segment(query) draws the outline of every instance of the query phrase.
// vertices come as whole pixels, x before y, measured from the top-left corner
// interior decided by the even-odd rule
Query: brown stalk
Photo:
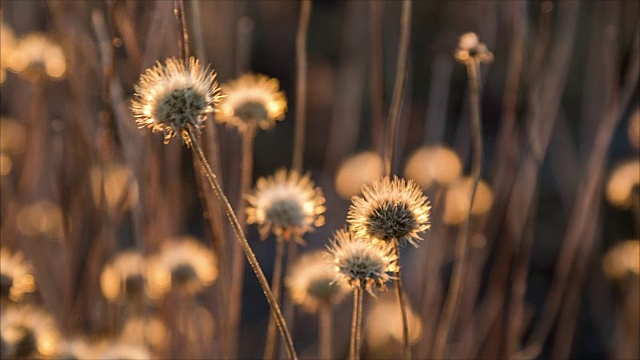
[[[320,359],[332,359],[332,346],[333,310],[331,305],[325,305],[320,308],[318,312],[319,340],[318,339],[319,347],[319,352],[318,354]]]
[[[280,298],[283,267],[284,249],[285,241],[281,236],[277,236],[276,243],[276,250],[274,264],[274,268],[272,276],[271,288],[275,301],[279,303]],[[264,354],[264,360],[270,360],[274,359],[277,346],[275,319],[273,314],[270,314],[269,319]]]
[[[307,95],[307,70],[308,66],[307,57],[307,43],[308,31],[312,7],[312,0],[302,0],[300,8],[300,14],[296,39],[296,92],[295,127],[293,147],[292,169],[298,171],[302,171],[303,165],[306,121]]]

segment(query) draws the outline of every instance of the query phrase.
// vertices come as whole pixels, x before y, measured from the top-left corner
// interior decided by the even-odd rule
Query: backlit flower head
[[[171,58],[167,59],[163,65],[159,62],[152,68],[148,69],[141,75],[139,83],[135,87],[135,95],[132,101],[132,108],[139,128],[148,127],[154,131],[163,131],[165,138],[165,143],[179,132],[190,127],[200,130],[208,113],[213,112],[216,104],[220,99],[219,89],[215,77],[215,73],[207,67],[203,69],[198,60],[192,57],[187,64],[182,60]]]
[[[277,120],[282,120],[287,109],[287,102],[283,92],[280,91],[279,83],[277,79],[258,74],[245,74],[234,80],[224,84],[221,86],[224,97],[221,101],[219,108],[220,111],[216,113],[216,120],[221,123],[225,123],[237,127],[240,131],[244,131],[249,125],[255,126],[256,125],[263,129],[268,129],[274,127]]]
[[[48,357],[55,354],[60,338],[60,334],[54,319],[50,314],[43,310],[29,305],[20,305],[6,307],[0,315],[0,334],[4,343],[8,344],[12,352],[8,358],[32,358],[40,356]]]
[[[302,236],[315,227],[324,225],[323,213],[325,212],[324,199],[321,189],[314,186],[309,174],[303,176],[296,171],[288,171],[280,168],[273,176],[258,179],[255,188],[252,193],[246,196],[249,205],[247,209],[248,223],[258,225],[261,237],[265,239],[271,230],[276,236],[280,236],[287,240],[292,240],[303,243]]]
[[[101,288],[104,296],[110,301],[124,302],[125,301],[139,301],[144,300],[148,293],[145,258],[140,253],[133,251],[125,251],[116,255],[111,262],[105,265],[101,274],[100,281]]]
[[[429,188],[434,182],[441,185],[446,186],[456,180],[460,175],[462,171],[462,163],[458,155],[450,148],[442,146],[437,146],[421,147],[412,154],[407,163],[405,169],[405,173],[406,177],[412,179],[423,189]]]
[[[616,279],[622,278],[627,274],[635,274],[636,276],[640,275],[640,240],[628,240],[617,244],[607,252],[603,260],[603,267],[605,274],[611,278]]]
[[[154,275],[150,275],[152,286],[160,291],[166,291],[171,287],[178,290],[184,291],[188,294],[193,295],[200,291],[204,287],[209,286],[214,282],[218,275],[217,260],[213,251],[194,238],[186,236],[175,240],[169,241],[164,244],[160,253],[152,260],[150,268]],[[168,279],[162,274],[169,274]]]
[[[388,176],[375,181],[371,184],[362,187],[362,196],[353,196],[347,219],[352,230],[359,238],[370,239],[374,242],[389,242],[396,238],[400,242],[408,242],[417,247],[416,241],[422,240],[418,234],[430,228],[429,218],[430,214],[429,202],[418,185],[411,180],[400,179],[395,176],[392,181]]]
[[[610,176],[606,186],[606,196],[608,201],[613,205],[621,209],[627,209],[633,205],[633,191],[640,191],[639,187],[640,185],[640,160],[628,160],[616,166]]]
[[[370,241],[360,238],[352,232],[344,230],[338,230],[335,235],[334,238],[328,248],[329,257],[333,260],[334,268],[337,275],[337,281],[342,281],[347,283],[353,288],[359,288],[364,289],[371,293],[372,289],[383,290],[387,289],[385,283],[392,278],[388,273],[397,271],[397,259],[394,253],[391,243],[374,244]]]
[[[43,74],[55,79],[60,78],[66,73],[66,60],[62,48],[45,35],[40,33],[31,33],[17,40],[15,44],[6,55],[5,63],[11,69],[23,75],[28,79],[33,80]]]
[[[321,251],[316,251],[302,255],[288,272],[285,283],[290,292],[291,298],[295,303],[300,305],[306,310],[310,312],[318,311],[319,308],[332,305],[338,303],[343,297],[347,290],[346,285],[342,282],[335,282],[336,275],[330,260],[327,257],[325,252]]]
[[[25,261],[22,253],[18,251],[12,254],[7,248],[0,248],[0,295],[2,299],[9,299],[17,303],[25,293],[35,292],[36,288],[34,277],[31,273],[31,266]]]
[[[455,53],[455,59],[462,63],[466,63],[470,61],[476,61],[484,63],[491,63],[493,60],[493,55],[487,48],[485,44],[479,41],[477,34],[470,32],[460,36],[459,41],[458,48]]]
[[[344,199],[349,199],[353,196],[359,194],[363,184],[369,184],[383,175],[384,168],[382,158],[378,153],[371,151],[366,151],[353,155],[341,163],[335,177],[335,188],[338,195]]]

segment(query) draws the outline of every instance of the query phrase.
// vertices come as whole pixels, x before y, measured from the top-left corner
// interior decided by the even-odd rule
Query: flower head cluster
[[[301,256],[290,270],[286,279],[285,283],[290,292],[292,300],[310,312],[316,312],[320,307],[329,306],[338,303],[346,292],[346,287],[344,283],[335,281],[335,273],[332,268],[331,263],[327,258],[325,253],[321,251],[315,251]]]
[[[471,61],[475,61],[483,63],[491,63],[493,60],[493,55],[487,48],[485,44],[479,41],[477,34],[470,32],[462,35],[459,39],[458,48],[455,53],[455,59],[462,63],[467,63]]]
[[[325,211],[324,200],[321,189],[314,186],[309,174],[302,176],[296,171],[288,171],[280,168],[272,177],[258,179],[255,188],[252,193],[246,196],[249,205],[247,208],[248,224],[258,224],[261,237],[265,239],[270,231],[286,240],[292,240],[303,243],[302,236],[313,228],[324,224],[324,219],[322,215]]]
[[[197,129],[201,128],[207,114],[213,112],[216,104],[221,98],[214,71],[207,68],[202,68],[198,60],[192,57],[186,65],[184,61],[173,58],[167,59],[164,65],[158,62],[154,67],[146,70],[135,87],[136,94],[132,102],[132,108],[139,128],[148,127],[155,131],[162,131],[165,136],[165,143],[179,132],[186,130],[190,127]],[[184,140],[188,143],[186,136]]]
[[[374,181],[372,184],[363,186],[362,191],[362,196],[353,196],[347,219],[352,230],[358,238],[370,239],[376,242],[390,242],[395,239],[399,242],[408,242],[417,247],[416,241],[421,239],[418,234],[430,228],[429,216],[430,212],[429,202],[418,185],[411,180],[400,179],[396,177],[392,180],[388,177]]]
[[[25,262],[23,254],[20,252],[11,253],[7,248],[0,248],[0,295],[2,299],[9,299],[16,302],[20,300],[25,293],[35,292],[36,288],[34,277],[31,273],[31,266]]]
[[[268,129],[274,127],[277,120],[282,120],[287,109],[287,102],[285,96],[280,90],[279,83],[277,79],[257,74],[246,74],[234,80],[222,85],[222,89],[224,97],[221,101],[219,108],[220,111],[216,113],[216,120],[221,123],[225,123],[237,127],[240,131],[244,131],[250,126],[258,126],[263,129]]]
[[[391,279],[390,272],[395,272],[397,268],[397,258],[390,243],[385,243],[375,244],[359,237],[352,232],[344,230],[337,231],[333,240],[328,247],[328,255],[333,259],[334,265],[338,280],[346,282],[353,288],[365,289],[372,294],[372,289],[382,290],[386,289],[385,283]]]
[[[188,237],[181,238],[165,243],[160,253],[150,261],[150,268],[155,275],[150,276],[151,284],[156,292],[165,292],[171,287],[183,291],[187,294],[194,295],[204,287],[211,285],[218,276],[217,260],[214,253],[208,248],[194,238]],[[169,275],[168,277],[163,274]]]
[[[55,353],[61,337],[54,318],[44,310],[28,305],[10,306],[3,310],[1,316],[2,322],[0,322],[0,334],[4,347],[6,346],[8,358],[33,358],[42,356],[47,357]]]

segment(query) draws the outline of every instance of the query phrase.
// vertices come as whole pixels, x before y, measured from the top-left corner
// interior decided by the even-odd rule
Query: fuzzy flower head
[[[282,120],[287,109],[287,102],[283,92],[281,92],[278,80],[274,78],[270,78],[264,75],[254,74],[246,74],[234,80],[222,85],[222,89],[224,96],[220,104],[220,111],[216,113],[216,120],[221,123],[225,123],[236,127],[241,131],[245,131],[248,127],[257,125],[262,129],[268,129],[275,126],[276,121]]]
[[[397,259],[390,243],[382,243],[377,245],[361,238],[352,232],[344,230],[337,231],[333,240],[328,247],[328,255],[333,260],[335,272],[337,273],[337,280],[348,283],[352,288],[357,288],[364,289],[371,293],[374,288],[378,290],[386,290],[385,282],[389,281],[391,277],[388,273],[397,271]]]
[[[606,253],[603,260],[603,268],[607,276],[613,279],[619,279],[624,278],[628,273],[636,276],[640,276],[640,240],[634,239],[636,240],[628,240],[617,244]]]
[[[417,247],[416,241],[423,240],[417,235],[430,228],[430,207],[427,199],[418,185],[411,180],[386,177],[375,181],[371,184],[362,187],[362,196],[353,196],[347,220],[357,237],[365,239],[370,239],[374,242],[390,242],[395,239],[399,242],[408,242]]]
[[[470,32],[462,35],[459,39],[458,49],[456,49],[454,58],[459,62],[466,63],[471,61],[475,61],[483,63],[491,63],[493,60],[493,55],[487,48],[485,44],[479,41],[477,34]]]
[[[609,177],[606,187],[606,197],[612,205],[622,210],[626,210],[633,206],[633,193],[639,191],[640,191],[640,160],[634,160],[636,159],[624,161],[616,166]]]
[[[8,307],[1,313],[0,334],[3,342],[9,350],[8,358],[25,358],[48,357],[55,354],[59,342],[61,337],[54,318],[44,310],[28,305],[19,305],[17,306]]]
[[[25,262],[23,254],[20,252],[11,253],[7,248],[0,248],[0,295],[3,300],[7,298],[17,303],[25,293],[35,292],[36,288],[34,277],[31,273],[31,265]]]
[[[326,253],[320,251],[316,251],[301,256],[289,271],[285,283],[290,292],[291,298],[295,303],[300,305],[306,310],[310,312],[316,312],[319,308],[330,306],[339,302],[346,293],[347,289],[346,285],[342,282],[335,282],[335,273],[332,268],[331,263],[327,258]]]
[[[186,236],[164,244],[160,253],[155,258],[150,260],[150,275],[149,275],[154,292],[163,293],[173,288],[189,295],[195,295],[206,286],[210,286],[216,279],[218,275],[217,259],[213,251],[194,238]]]
[[[207,68],[203,69],[198,60],[192,57],[187,65],[183,60],[172,58],[166,60],[164,65],[159,62],[152,68],[148,69],[141,75],[139,83],[135,87],[135,95],[132,101],[132,108],[139,128],[148,127],[154,131],[163,131],[165,138],[165,143],[179,132],[190,127],[200,130],[208,113],[213,112],[216,104],[221,98],[214,71]]]
[[[255,188],[252,193],[246,196],[249,205],[247,208],[248,224],[258,224],[261,237],[265,239],[270,231],[286,240],[293,240],[303,244],[302,236],[313,228],[324,225],[324,219],[322,215],[325,211],[324,200],[321,189],[314,186],[309,174],[303,176],[296,171],[288,171],[280,168],[273,176],[258,179]]]
[[[146,272],[146,263],[145,259],[140,253],[133,251],[125,251],[118,254],[103,268],[100,279],[100,283],[103,294],[107,300],[115,302],[134,301],[142,301],[148,294],[148,288]]]

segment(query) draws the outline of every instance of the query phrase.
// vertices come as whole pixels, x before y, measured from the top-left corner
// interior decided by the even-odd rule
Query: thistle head
[[[103,269],[100,278],[100,284],[103,294],[108,301],[119,302],[136,302],[143,301],[148,294],[146,270],[146,260],[139,252],[133,251],[124,251],[116,255]]]
[[[277,121],[284,119],[284,115],[287,109],[287,102],[283,92],[281,92],[278,80],[264,75],[256,74],[245,74],[236,79],[222,85],[222,89],[224,96],[219,106],[220,111],[216,113],[216,120],[221,123],[234,126],[240,131],[244,131],[250,126],[258,126],[263,129],[268,129],[274,127]]]
[[[165,143],[181,131],[186,143],[189,143],[185,133],[188,128],[201,129],[208,113],[213,112],[216,104],[221,98],[214,71],[207,68],[202,68],[198,60],[192,57],[187,64],[182,60],[178,60],[174,58],[167,59],[164,64],[158,63],[152,68],[148,69],[141,75],[139,83],[135,87],[135,95],[132,101],[132,108],[139,128],[147,127],[164,133]]]
[[[31,265],[25,261],[22,253],[18,251],[14,253],[5,248],[0,248],[0,295],[3,300],[8,299],[14,302],[19,302],[26,293],[34,292],[36,289],[35,281],[32,272]]]
[[[397,268],[397,258],[394,253],[392,245],[388,243],[375,244],[359,237],[352,232],[344,230],[338,230],[335,235],[334,238],[328,247],[328,255],[333,262],[335,271],[337,274],[337,281],[341,281],[348,284],[353,288],[358,288],[366,290],[371,293],[373,289],[382,290],[386,289],[385,283],[391,279],[390,272],[395,272]]]
[[[392,180],[388,177],[374,181],[371,185],[364,185],[362,189],[362,196],[353,196],[347,220],[356,236],[363,239],[370,239],[374,242],[390,242],[394,240],[401,242],[408,242],[417,247],[416,241],[423,240],[417,235],[430,228],[429,218],[430,212],[429,202],[420,189],[412,180],[407,181],[396,177]]]
[[[483,63],[491,63],[493,60],[493,55],[487,48],[485,44],[480,42],[477,35],[471,31],[460,36],[458,45],[458,49],[456,49],[454,57],[457,61],[465,64],[473,61]]]
[[[21,358],[50,357],[55,353],[61,337],[54,318],[46,311],[36,307],[28,305],[9,306],[1,312],[0,335],[4,343],[7,344],[11,352],[8,358]]]
[[[258,224],[261,237],[265,239],[270,231],[286,240],[292,240],[303,243],[302,236],[313,228],[324,224],[324,199],[321,189],[314,186],[309,174],[302,176],[296,171],[288,171],[284,169],[279,169],[274,176],[258,179],[255,189],[246,198],[248,202],[247,212],[249,224]]]

